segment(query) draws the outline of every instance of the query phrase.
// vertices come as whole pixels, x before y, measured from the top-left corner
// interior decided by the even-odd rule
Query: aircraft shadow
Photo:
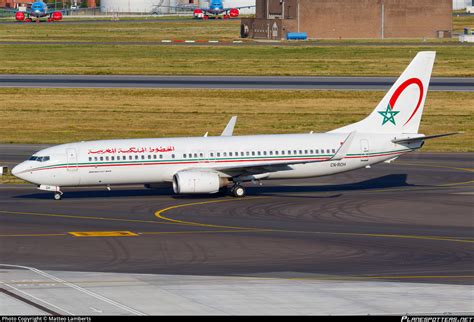
[[[407,174],[392,174],[353,183],[319,185],[315,186],[314,185],[300,186],[270,186],[250,187],[246,190],[248,194],[271,195],[285,196],[284,193],[308,193],[331,192],[342,192],[359,191],[375,189],[382,189],[406,187],[412,187],[417,185],[407,183]]]
[[[307,196],[313,198],[332,198],[340,196],[342,192],[403,187],[416,186],[407,183],[407,174],[392,174],[375,178],[352,183],[342,184],[311,185],[309,182],[307,186],[247,186],[247,194],[250,196],[274,196],[272,195],[295,197],[291,195],[285,195],[285,193],[307,193],[330,192],[340,192],[336,195],[324,196]],[[104,198],[136,197],[169,196],[178,200],[192,200],[205,198],[207,199],[212,198],[219,199],[228,194],[220,193],[212,195],[203,194],[201,195],[184,195],[174,196],[172,188],[164,188],[149,190],[143,188],[131,189],[123,189],[119,188],[114,190],[108,191],[104,187],[104,190],[97,190],[65,191],[64,199]],[[52,199],[52,193],[46,192],[39,192],[25,195],[20,195],[13,197],[20,199]]]

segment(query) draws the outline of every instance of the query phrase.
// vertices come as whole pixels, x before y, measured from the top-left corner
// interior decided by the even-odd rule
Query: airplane
[[[222,0],[211,0],[209,4],[209,8],[198,8],[193,11],[193,17],[197,19],[201,19],[208,20],[210,15],[212,15],[216,18],[223,14],[223,19],[237,18],[240,13],[239,9],[249,8],[256,7],[254,6],[229,7],[225,8]]]
[[[194,5],[168,6],[160,5],[156,8],[170,8],[178,10],[188,11],[193,10],[193,17],[196,19],[201,19],[208,20],[211,15],[218,19],[223,13],[223,19],[237,18],[240,13],[239,9],[250,8],[256,7],[255,5],[251,6],[231,7],[224,7],[223,0],[210,0],[208,8],[198,8]]]
[[[50,22],[58,21],[62,20],[63,16],[63,11],[58,10],[50,11],[47,4],[41,0],[37,0],[32,3],[30,8],[25,11],[19,11],[15,10],[15,19],[18,21],[32,22],[34,18],[38,24],[41,18],[47,17],[47,21]]]
[[[369,116],[358,122],[324,133],[234,136],[233,132],[237,117],[232,118],[220,136],[208,136],[208,132],[202,137],[160,138],[88,141],[58,145],[41,150],[12,169],[12,175],[37,185],[39,190],[54,192],[54,199],[61,200],[63,187],[93,186],[104,186],[142,184],[149,188],[165,185],[172,187],[176,194],[213,194],[227,188],[232,196],[240,198],[247,194],[242,183],[276,179],[289,179],[326,176],[358,169],[384,162],[389,163],[406,153],[420,149],[426,140],[456,134],[450,133],[427,136],[418,133],[436,52],[419,52]]]

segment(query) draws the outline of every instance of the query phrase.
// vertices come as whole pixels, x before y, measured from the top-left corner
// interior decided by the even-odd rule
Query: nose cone
[[[24,163],[20,163],[11,170],[12,175],[13,175],[18,178],[23,179],[24,179],[24,173],[25,167]]]
[[[12,175],[17,176],[18,171],[19,173],[19,169],[18,165],[14,167],[11,171]]]

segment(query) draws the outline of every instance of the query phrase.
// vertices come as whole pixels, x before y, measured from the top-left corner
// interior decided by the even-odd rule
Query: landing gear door
[[[67,170],[70,171],[76,171],[78,170],[77,157],[77,153],[76,149],[72,148],[68,148],[66,151],[67,155]]]
[[[364,139],[362,139],[360,140],[361,152],[361,162],[368,162],[369,160],[369,144],[368,140]]]

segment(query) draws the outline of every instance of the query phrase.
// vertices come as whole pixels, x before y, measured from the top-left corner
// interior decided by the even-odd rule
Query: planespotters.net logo
[[[396,126],[395,116],[401,111],[394,111],[395,106],[398,99],[405,89],[409,86],[413,84],[417,85],[419,89],[419,96],[417,104],[415,108],[410,116],[404,125],[406,125],[411,120],[418,110],[421,104],[423,97],[424,89],[422,81],[418,78],[410,78],[401,84],[396,90],[389,101],[387,108],[383,111],[377,111],[383,118],[382,125],[384,125],[388,122]]]
[[[474,316],[455,316],[449,315],[447,316],[403,316],[401,319],[402,322],[474,322]]]

